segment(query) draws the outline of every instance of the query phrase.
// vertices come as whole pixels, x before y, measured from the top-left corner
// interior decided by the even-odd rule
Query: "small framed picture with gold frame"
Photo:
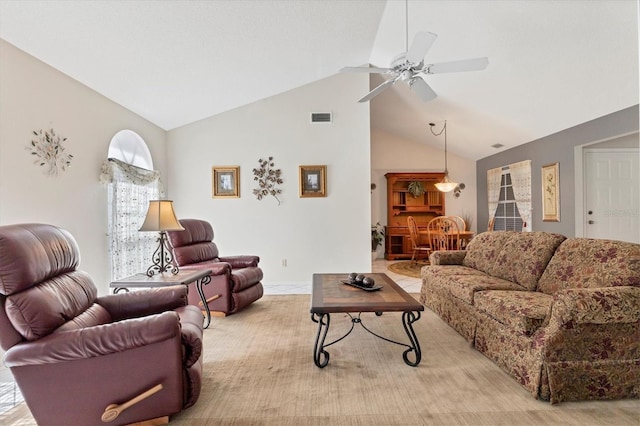
[[[326,197],[326,165],[301,165],[299,168],[299,195],[301,198],[310,197]]]
[[[239,183],[239,174],[240,166],[214,166],[212,169],[212,198],[240,198]]]

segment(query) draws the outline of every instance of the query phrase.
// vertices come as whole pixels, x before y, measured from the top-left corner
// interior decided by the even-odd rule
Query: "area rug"
[[[409,261],[405,261],[389,264],[387,268],[392,272],[403,275],[415,278],[421,278],[421,268],[424,266],[429,265],[429,261],[426,260],[422,261],[422,260],[415,263]]]
[[[313,364],[313,349],[317,328],[310,316],[310,295],[267,295],[238,313],[224,318],[214,318],[211,327],[204,332],[202,386],[200,398],[194,406],[171,417],[170,426],[284,426],[493,425],[637,425],[640,400],[628,400],[551,404],[538,400],[492,362],[474,349],[459,335],[427,308],[413,325],[422,349],[422,362],[416,367],[407,366],[401,357],[405,348],[382,340],[366,332],[359,322],[346,338],[326,348],[330,355],[329,364],[322,370]],[[401,323],[401,313],[387,312],[378,317],[373,313],[362,313],[362,325],[381,335],[400,342],[408,340]],[[352,323],[348,315],[332,313],[327,342],[338,338],[348,331]],[[7,416],[0,415],[0,424],[7,426],[36,425],[22,403],[17,409]]]

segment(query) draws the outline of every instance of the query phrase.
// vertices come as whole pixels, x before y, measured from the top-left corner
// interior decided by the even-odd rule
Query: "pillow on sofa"
[[[566,240],[559,246],[539,281],[538,289],[547,294],[553,294],[561,290],[569,288],[593,288],[617,286],[633,286],[640,287],[640,245],[632,243],[612,240],[579,238],[572,238]]]
[[[495,231],[482,233],[472,239],[467,248],[467,253],[463,261],[463,265],[479,270],[495,277],[514,282],[532,291],[536,289],[537,283],[558,246],[567,238],[563,235],[544,232]]]
[[[536,290],[538,282],[559,245],[567,238],[563,235],[545,232],[515,232],[509,234],[509,238],[504,244],[497,259],[499,266],[494,272],[494,276],[517,283],[531,291]]]
[[[502,248],[513,232],[509,231],[501,232],[485,232],[477,235],[469,242],[466,248],[466,254],[463,260],[462,265],[481,271],[490,275],[493,275],[499,265],[498,258],[502,250]]]

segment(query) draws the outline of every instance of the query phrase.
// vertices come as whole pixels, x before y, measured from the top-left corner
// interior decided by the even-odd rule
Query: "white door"
[[[640,243],[640,151],[636,149],[586,149],[585,154],[585,236],[591,238],[599,238],[612,239]]]

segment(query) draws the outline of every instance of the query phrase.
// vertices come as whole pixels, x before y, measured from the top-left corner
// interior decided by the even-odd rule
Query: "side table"
[[[206,313],[206,320],[204,328],[208,328],[211,321],[211,313],[206,298],[202,289],[202,286],[210,283],[211,279],[210,275],[212,270],[199,270],[195,271],[187,270],[185,271],[180,271],[176,274],[168,273],[162,273],[149,276],[144,273],[133,275],[110,283],[109,287],[114,289],[114,294],[122,290],[129,291],[128,288],[149,288],[162,287],[176,285],[187,285],[194,282]]]

